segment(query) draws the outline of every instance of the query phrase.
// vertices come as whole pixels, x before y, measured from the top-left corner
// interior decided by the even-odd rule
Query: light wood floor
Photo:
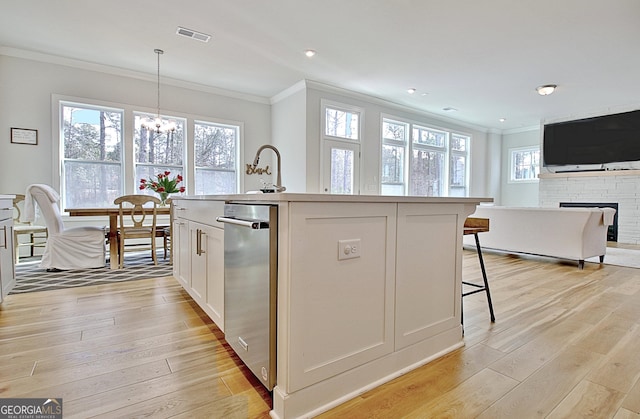
[[[588,263],[582,271],[573,263],[547,259],[517,257],[486,252],[485,257],[497,319],[495,325],[490,322],[484,293],[465,297],[465,347],[320,415],[324,418],[518,418],[549,417],[640,418],[640,270]],[[220,332],[171,277],[113,285],[10,296],[0,307],[0,397],[63,397],[65,418],[87,418],[91,417],[268,418],[270,396],[232,353]],[[477,258],[473,251],[464,251],[464,280],[481,281]]]

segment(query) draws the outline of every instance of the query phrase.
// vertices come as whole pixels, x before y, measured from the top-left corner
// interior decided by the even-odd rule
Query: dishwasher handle
[[[216,218],[216,222],[226,223],[235,225],[245,227],[256,230],[261,229],[269,229],[269,222],[265,221],[249,220],[245,220],[236,218],[228,217],[222,217],[220,216]]]

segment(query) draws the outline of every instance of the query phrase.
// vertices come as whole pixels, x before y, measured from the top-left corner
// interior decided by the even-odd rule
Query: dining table
[[[109,243],[110,265],[110,269],[119,269],[119,252],[117,239],[119,208],[114,206],[114,207],[75,208],[71,208],[63,210],[70,216],[95,216],[93,217],[105,216],[109,216],[109,228],[108,235]],[[158,206],[156,212],[157,215],[170,215],[171,211],[171,205],[165,206]]]

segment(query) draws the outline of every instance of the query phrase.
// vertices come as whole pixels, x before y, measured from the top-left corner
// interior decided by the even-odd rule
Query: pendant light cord
[[[164,51],[160,49],[154,49],[154,51],[157,55],[157,117],[159,121],[160,119],[160,55],[164,53]]]

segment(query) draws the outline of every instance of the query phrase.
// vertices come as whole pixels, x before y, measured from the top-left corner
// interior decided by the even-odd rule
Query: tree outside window
[[[240,126],[219,124],[196,121],[194,133],[195,155],[195,194],[215,194],[236,193],[238,188],[237,158]]]
[[[122,194],[123,189],[122,166],[122,132],[123,110],[64,102],[60,102],[61,123],[62,171],[61,187],[63,208],[103,207],[111,205],[114,199]]]
[[[151,115],[140,113],[134,113],[134,125],[135,129],[134,140],[135,171],[137,181],[150,178],[166,171],[171,172],[171,178],[179,174],[185,177],[183,165],[184,157],[184,143],[185,121],[180,118],[171,118],[176,127],[175,131],[157,133],[141,126]],[[137,190],[136,193],[155,194],[151,189]],[[163,124],[170,121],[163,116]]]

